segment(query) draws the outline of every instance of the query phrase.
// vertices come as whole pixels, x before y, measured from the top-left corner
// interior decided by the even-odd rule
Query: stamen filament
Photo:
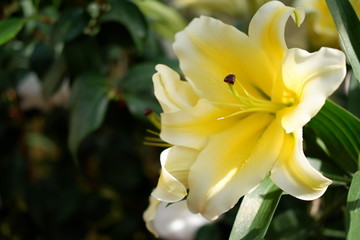
[[[159,147],[170,147],[173,145],[166,143],[161,143],[151,142],[145,141],[143,142],[144,144],[145,145]]]
[[[236,89],[233,84],[228,83],[228,85],[230,89],[230,90],[234,96],[240,100],[241,100],[241,96],[239,95]]]
[[[171,147],[172,145],[165,142],[159,137],[160,134],[158,132],[147,129],[146,131],[150,133],[151,134],[155,135],[156,137],[147,136],[143,139],[145,140],[143,143],[144,145],[160,147]]]
[[[275,113],[286,106],[285,104],[281,103],[275,103],[268,100],[263,100],[258,98],[251,95],[239,81],[236,81],[236,78],[234,74],[229,74],[223,79],[228,85],[231,92],[239,101],[239,103],[228,103],[214,102],[212,103],[217,104],[237,107],[241,109],[240,110],[223,117],[217,119],[220,120],[235,116],[243,113],[256,112],[262,112]],[[245,96],[240,95],[235,88],[235,84],[239,85],[245,95]]]
[[[161,130],[161,123],[160,116],[153,111],[148,109],[147,109],[145,113],[145,115],[148,119],[154,126],[160,130]]]
[[[245,109],[245,108],[233,113],[223,117],[217,118],[217,120],[221,120],[229,118],[240,114],[252,112],[265,112],[272,113],[277,112],[273,110],[275,109],[266,108],[256,107],[258,108],[253,107],[255,108],[251,108]]]
[[[159,136],[160,134],[161,133],[148,129],[146,129],[147,132],[156,136]]]
[[[163,142],[163,140],[159,139],[161,138],[151,137],[145,137],[145,140],[155,142]]]
[[[218,105],[232,106],[235,107],[245,107],[243,105],[236,103],[225,103],[212,101],[211,103]]]

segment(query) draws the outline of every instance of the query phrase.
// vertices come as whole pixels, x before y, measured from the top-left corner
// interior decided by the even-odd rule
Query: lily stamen
[[[148,119],[156,128],[160,130],[161,128],[161,123],[160,116],[157,114],[151,109],[146,109],[144,114]]]
[[[155,136],[148,136],[144,138],[146,140],[142,143],[145,145],[159,147],[171,147],[172,145],[167,143],[160,138],[160,133],[149,129],[146,130],[146,131]]]
[[[250,94],[241,83],[240,81],[236,81],[236,76],[233,74],[228,74],[223,81],[227,83],[232,94],[239,100],[240,104],[228,103],[214,103],[217,104],[232,106],[240,108],[240,110],[233,113],[224,117],[219,118],[216,120],[220,120],[235,116],[243,113],[256,112],[268,112],[273,113],[277,112],[277,111],[282,108],[287,106],[281,103],[276,103],[266,100],[259,99]],[[244,92],[245,96],[240,95],[236,89],[234,84],[238,84],[242,90]]]

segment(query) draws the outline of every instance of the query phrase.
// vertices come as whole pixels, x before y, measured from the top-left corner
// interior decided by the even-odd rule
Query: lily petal
[[[252,19],[249,26],[249,36],[251,40],[262,46],[262,47],[267,54],[269,59],[271,60],[276,70],[281,64],[282,59],[287,49],[287,48],[284,36],[286,22],[291,15],[297,25],[300,25],[303,21],[305,17],[305,13],[301,10],[286,6],[282,3],[278,1],[270,1],[262,6],[256,13]]]
[[[217,119],[227,116],[232,112],[225,108],[218,108],[205,99],[200,99],[196,105],[193,108],[185,109],[175,112],[161,114],[161,121],[162,129],[160,135],[161,139],[171,144],[176,145],[184,146],[201,150],[206,143],[208,135],[218,132],[226,128],[230,125],[235,123],[238,119],[234,118],[228,118],[221,120]]]
[[[283,147],[278,159],[271,172],[270,176],[274,183],[286,192],[293,196],[303,200],[312,200],[318,198],[326,191],[327,187],[331,184],[331,180],[326,178],[310,165],[303,152],[302,147],[302,130],[299,130],[293,133],[285,135]]]
[[[201,152],[191,169],[189,176],[189,194],[187,199],[190,210],[195,213],[199,212],[208,219],[216,219],[219,215],[233,207],[240,198],[258,185],[261,181],[270,171],[279,154],[282,144],[284,132],[279,121],[275,120],[273,115],[269,114],[252,114],[240,121],[230,129],[210,137],[207,145]],[[224,147],[219,148],[220,145]]]
[[[288,51],[283,64],[283,80],[286,87],[293,92],[294,92],[297,97],[298,104],[294,104],[292,107],[286,108],[277,115],[282,118],[282,124],[287,133],[293,132],[304,126],[309,120],[317,114],[329,96],[339,87],[345,76],[346,72],[346,59],[344,54],[339,50],[328,48],[321,48],[318,52],[312,53],[299,49],[291,49]]]
[[[200,97],[209,99],[211,101],[220,102],[233,103],[237,100],[229,90],[227,84],[224,83],[224,78],[230,74],[234,74],[237,78],[251,94],[258,97],[263,97],[258,91],[270,97],[272,81],[264,81],[264,76],[269,76],[272,72],[270,59],[266,58],[265,53],[246,35],[234,27],[212,18],[203,16],[193,20],[185,30],[177,33],[175,42],[173,46],[174,50],[180,61],[180,67],[189,81],[199,93]]]
[[[162,202],[152,197],[150,199],[150,204],[143,216],[146,223],[146,227],[157,237],[163,239],[176,239],[181,240],[190,239],[194,239],[196,233],[199,228],[209,222],[204,217],[199,214],[194,214],[190,212],[187,206],[186,201],[181,201],[174,203],[170,205],[166,202]]]
[[[162,167],[161,173],[158,184],[154,191],[152,192],[152,196],[159,200],[167,202],[175,202],[180,200],[184,198],[187,194],[188,183],[187,181],[188,175],[190,168],[197,156],[198,152],[194,149],[176,146],[164,150],[161,154],[160,159]]]
[[[198,97],[191,87],[188,82],[182,81],[181,82],[179,74],[174,71],[168,67],[160,64],[156,66],[157,73],[153,75],[153,80],[155,92],[155,96],[156,96],[164,112],[169,112],[176,111],[182,109],[191,107],[195,105],[198,99]]]
[[[149,201],[149,205],[148,207],[143,214],[143,218],[146,224],[147,229],[156,237],[159,237],[159,235],[155,229],[153,225],[153,220],[156,218],[158,205],[162,202],[160,201],[155,198],[151,196],[150,195]]]

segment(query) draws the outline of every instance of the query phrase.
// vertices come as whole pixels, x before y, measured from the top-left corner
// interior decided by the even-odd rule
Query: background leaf
[[[360,186],[360,171],[357,171],[354,176],[349,190],[347,202],[348,225],[347,239],[350,240],[354,240],[359,238],[360,220],[360,190],[359,192]]]
[[[117,22],[121,24],[128,30],[131,35],[137,49],[137,50],[141,52],[143,50],[147,32],[147,25],[144,17],[135,4],[128,1],[118,1],[112,0],[114,1],[110,1],[110,11],[104,14],[101,18],[101,22],[107,22],[112,21]]]
[[[85,38],[80,38],[70,42],[64,48],[64,55],[66,63],[67,68],[75,75],[79,75],[86,72],[90,69],[100,69],[102,65],[103,60],[100,54],[100,50],[101,46],[99,44],[94,38],[88,37],[83,37]],[[91,49],[91,51],[88,50]]]
[[[174,55],[168,39],[183,25],[173,13],[179,13],[186,21],[195,18],[196,9],[178,9],[168,0],[115,0],[77,1],[3,0],[0,4],[1,25],[0,39],[7,40],[0,47],[0,143],[2,147],[0,154],[0,239],[137,239],[150,240],[155,239],[146,228],[142,216],[148,204],[148,196],[159,180],[159,155],[162,149],[143,144],[147,128],[153,129],[152,125],[143,115],[145,108],[152,108],[157,112],[161,111],[153,93],[152,76],[158,63],[166,64],[181,74],[177,61],[169,61]],[[281,194],[277,188],[272,192],[252,198],[246,197],[249,208],[253,210],[253,215],[248,215],[250,223],[240,221],[245,238],[260,238],[281,240],[324,239],[344,239],[346,235],[345,218],[348,191],[353,175],[357,168],[353,136],[348,136],[350,131],[358,135],[353,116],[348,119],[341,108],[336,114],[324,111],[328,115],[313,121],[320,126],[309,125],[304,132],[305,153],[324,175],[332,179],[333,183],[322,197],[314,201],[303,201],[288,195],[282,195],[272,219],[270,210],[274,211],[278,196],[272,200],[272,194]],[[228,238],[241,202],[240,200],[233,208],[198,232],[196,239],[224,240]],[[344,91],[338,91],[336,97],[349,111],[356,115],[359,109],[359,85],[355,76],[349,86],[345,80]],[[214,16],[246,31],[250,15],[235,16],[214,12]],[[45,98],[39,90],[29,98],[23,93],[30,92],[31,87],[21,88],[27,78],[41,84]],[[266,200],[272,203],[269,211],[264,208]],[[30,107],[22,103],[35,102]],[[266,227],[271,218],[271,222],[265,236]],[[2,24],[11,19],[13,24]],[[306,42],[298,42],[304,47]]]
[[[45,98],[49,98],[53,96],[53,95],[58,89],[61,85],[62,79],[63,81],[65,71],[66,69],[66,64],[64,55],[62,55],[56,59],[55,60],[50,67],[45,75],[43,79],[43,94]]]
[[[70,41],[82,34],[85,27],[86,27],[88,19],[87,18],[82,8],[75,8],[66,11],[61,14],[61,15],[54,25],[53,32],[53,40],[56,42],[65,42]]]
[[[250,193],[245,196],[242,202],[240,207],[231,232],[229,240],[246,239],[263,239],[266,233],[273,215],[280,199],[282,192],[271,180],[268,176],[257,188]]]
[[[145,109],[153,109],[154,111],[159,113],[161,111],[160,106],[153,93],[152,75],[156,72],[155,67],[158,63],[162,63],[167,65],[176,71],[178,67],[178,62],[173,60],[165,59],[159,59],[159,62],[147,62],[137,65],[130,69],[126,76],[122,80],[119,84],[121,89],[124,91],[124,96],[130,112],[136,117],[145,119],[144,114]]]
[[[355,75],[360,84],[360,46],[359,42],[360,36],[360,22],[356,14],[349,1],[339,0],[326,0],[328,6],[338,30],[341,42],[352,67]]]
[[[159,1],[155,0],[138,0],[134,2],[145,15],[149,20],[150,25],[162,36],[170,40],[174,40],[174,36],[176,32],[181,31],[186,26],[186,22],[184,17],[177,11],[169,6]]]
[[[360,149],[360,120],[344,109],[332,102],[327,100],[320,112],[308,123],[308,126],[314,130],[326,148],[326,151],[334,162],[345,172],[352,173],[358,169]]]
[[[70,129],[69,146],[73,154],[75,153],[80,141],[91,132],[99,127],[103,120],[109,102],[108,93],[109,91],[105,77],[96,73],[86,73],[75,80],[70,105],[71,103]]]
[[[355,74],[351,74],[349,86],[348,93],[346,108],[357,117],[359,118],[360,116],[360,109],[359,105],[360,99],[360,86],[357,82],[356,77],[353,75]]]
[[[26,21],[22,18],[17,18],[13,17],[15,18],[10,18],[0,21],[0,45],[3,44],[11,39],[17,35],[15,34],[18,34],[24,25]]]

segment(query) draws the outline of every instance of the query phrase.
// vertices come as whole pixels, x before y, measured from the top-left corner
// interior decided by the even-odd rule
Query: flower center
[[[224,82],[227,83],[231,92],[237,99],[240,103],[218,103],[220,104],[238,107],[240,110],[233,113],[224,117],[219,118],[219,120],[234,116],[244,113],[255,112],[263,112],[274,113],[278,112],[278,111],[283,108],[288,106],[282,103],[277,103],[267,100],[260,99],[251,95],[241,83],[240,81],[236,81],[236,76],[233,74],[229,74],[224,78]],[[241,96],[235,88],[236,83],[241,89],[243,93]]]

